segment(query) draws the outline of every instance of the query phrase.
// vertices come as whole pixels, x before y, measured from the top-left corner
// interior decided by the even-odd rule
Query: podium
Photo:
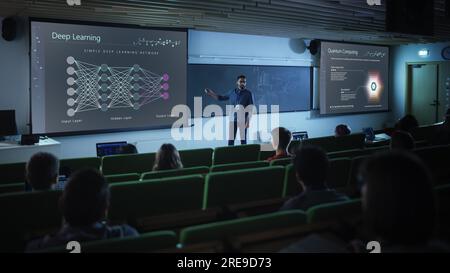
[[[41,152],[46,152],[51,153],[60,158],[61,150],[61,143],[50,138],[45,139],[40,139],[39,142],[33,145],[21,145],[14,142],[0,142],[0,164],[16,163],[23,162],[27,162],[34,153]]]

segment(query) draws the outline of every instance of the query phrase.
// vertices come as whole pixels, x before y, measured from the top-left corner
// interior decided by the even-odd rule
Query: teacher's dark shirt
[[[223,96],[224,95],[219,95],[218,98],[220,101],[229,101],[228,105],[232,105],[234,107],[237,105],[241,105],[245,108],[249,105],[253,105],[254,103],[252,92],[247,89],[245,89],[241,90],[236,88],[234,89],[229,91],[227,95]],[[235,111],[234,116],[234,121],[238,120],[237,119],[237,114]],[[245,113],[245,117],[247,121],[248,113]]]

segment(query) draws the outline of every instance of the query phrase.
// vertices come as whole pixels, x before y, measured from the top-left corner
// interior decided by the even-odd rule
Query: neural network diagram
[[[68,97],[67,104],[69,107],[67,111],[67,116],[72,117],[81,112],[87,111],[100,110],[105,112],[111,109],[118,108],[130,108],[138,111],[143,105],[148,104],[160,99],[169,100],[169,75],[166,73],[162,75],[158,75],[135,64],[129,67],[113,67],[106,64],[97,65],[81,61],[70,56],[66,59],[68,66],[66,70],[68,75],[67,82],[68,87],[67,92]]]

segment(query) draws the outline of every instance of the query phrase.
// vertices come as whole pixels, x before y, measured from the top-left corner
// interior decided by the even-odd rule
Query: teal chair
[[[181,230],[180,235],[180,242],[183,246],[197,243],[217,241],[221,241],[242,235],[251,234],[259,232],[264,232],[277,229],[306,225],[306,216],[304,212],[300,210],[291,210],[289,211],[285,211],[256,216],[241,218],[233,220],[211,223],[189,227]]]
[[[107,175],[105,177],[106,181],[109,183],[128,182],[133,181],[139,181],[141,176],[137,173],[125,173],[127,174],[123,174]]]
[[[197,174],[205,175],[209,172],[210,168],[206,166],[199,166],[195,167],[186,168],[169,170],[156,171],[148,172],[141,174],[140,180],[146,180],[163,178],[170,177],[174,177],[190,175]]]
[[[106,156],[102,158],[102,166],[101,168],[104,175],[118,174],[129,173],[141,173],[148,172],[152,170],[155,158],[155,153],[143,153],[141,154],[132,154],[116,155]]]
[[[27,164],[23,162],[21,163],[0,164],[0,184],[1,184],[24,183],[26,180],[25,176],[26,168],[25,170],[26,165]]]
[[[187,168],[201,166],[205,166],[209,167],[212,165],[212,161],[213,149],[211,148],[202,148],[204,149],[200,149],[180,150],[179,152],[182,163],[184,168]]]
[[[156,232],[152,232],[141,234],[137,237],[130,237],[106,239],[81,243],[80,253],[142,253],[153,252],[165,249],[174,249],[179,241],[174,231],[157,231]],[[43,253],[69,253],[65,246],[61,246],[59,247],[54,247],[41,250],[36,252]]]
[[[64,159],[60,160],[60,173],[63,174],[69,175],[74,172],[78,170],[86,168],[90,168],[99,170],[101,165],[101,159],[97,157],[87,157],[85,158],[80,158]]]
[[[251,168],[268,167],[269,163],[266,161],[254,161],[250,162],[246,162],[234,163],[225,164],[213,165],[211,168],[211,172],[217,172],[234,170],[247,169]]]
[[[22,252],[27,241],[36,236],[41,236],[59,229],[62,223],[62,215],[58,206],[59,199],[61,195],[62,191],[38,191],[36,192],[14,193],[4,194],[0,195],[0,214],[3,223],[0,228],[0,252]]]
[[[345,201],[329,203],[321,204],[310,208],[306,211],[308,223],[322,223],[342,221],[349,221],[360,218],[362,215],[361,199],[355,199],[353,200]]]
[[[260,144],[248,144],[246,145],[228,146],[222,147],[218,147],[214,149],[213,158],[213,165],[235,163],[240,162],[257,161],[259,157],[260,149]]]
[[[277,166],[269,167],[211,173],[207,175],[204,196],[203,209],[212,208],[224,206],[268,199],[281,198],[282,194],[284,178],[284,167]]]
[[[109,219],[115,222],[121,222],[126,221],[131,224],[142,218],[173,213],[179,213],[185,211],[190,211],[201,210],[204,187],[204,177],[200,175],[190,175],[188,176],[150,180],[146,180],[141,182],[133,182],[115,183],[110,186],[111,198],[111,204],[109,212]]]

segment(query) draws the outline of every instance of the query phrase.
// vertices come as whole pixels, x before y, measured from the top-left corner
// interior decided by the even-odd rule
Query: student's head
[[[59,161],[57,157],[49,153],[43,152],[38,152],[32,156],[26,165],[26,178],[27,182],[33,190],[47,190],[51,189],[53,185],[57,182],[59,170]]]
[[[430,175],[423,163],[413,154],[399,151],[376,155],[368,159],[361,167],[359,177],[364,184],[362,192],[364,221],[365,226],[374,240],[382,240],[393,244],[410,245],[425,243],[431,236],[434,228],[435,206]]]
[[[103,176],[97,170],[91,169],[86,169],[75,172],[69,179],[65,186],[63,194],[60,201],[60,205],[62,210],[65,221],[71,226],[89,226],[106,218],[109,205],[109,188],[107,183]]]
[[[123,146],[121,146],[120,150],[120,154],[137,154],[138,152],[136,146],[132,144],[127,144]]]
[[[237,77],[237,81],[236,83],[239,89],[241,89],[241,90],[246,88],[246,76],[244,75],[240,75]]]
[[[329,163],[328,158],[326,154],[323,150],[318,147],[312,146],[302,146],[296,150],[295,155],[293,160],[294,166],[296,173],[297,179],[304,189],[322,189],[326,187],[326,182],[327,174]]]
[[[415,143],[413,138],[411,134],[407,132],[403,131],[395,131],[391,136],[390,145],[390,149],[393,150],[413,150],[415,147]]]
[[[272,145],[275,150],[281,150],[286,151],[288,147],[292,137],[291,132],[287,129],[283,127],[278,127],[274,129],[273,129],[271,133],[272,137]]]
[[[395,126],[396,129],[412,133],[412,130],[419,126],[419,124],[417,120],[413,115],[409,114],[407,114],[399,120],[398,121]]]
[[[153,170],[163,170],[178,169],[183,168],[183,167],[179,153],[173,144],[163,144],[158,151],[156,155],[155,162],[154,167],[153,165]]]
[[[348,125],[344,124],[340,124],[335,127],[335,136],[338,137],[349,135],[351,134],[351,129]]]

